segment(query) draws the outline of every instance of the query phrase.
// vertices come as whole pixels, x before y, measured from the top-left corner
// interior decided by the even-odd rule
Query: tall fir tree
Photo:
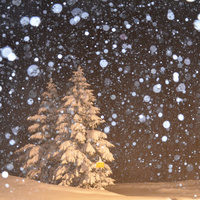
[[[37,114],[33,116],[28,117],[27,121],[32,121],[33,125],[29,126],[28,130],[31,136],[30,135],[29,139],[31,143],[26,145],[15,152],[19,155],[19,160],[23,165],[23,175],[31,179],[39,180],[43,182],[50,183],[52,182],[53,164],[52,156],[55,150],[55,138],[57,135],[56,130],[55,132],[57,117],[58,119],[57,111],[60,105],[60,101],[57,92],[56,86],[51,78],[47,85],[47,91],[42,93],[42,102]]]
[[[56,142],[58,146],[57,150],[54,154],[54,159],[57,160],[57,166],[53,176],[54,183],[62,185],[76,186],[86,188],[102,188],[108,185],[113,185],[114,180],[108,176],[112,174],[112,172],[108,164],[114,160],[113,156],[109,149],[110,148],[115,146],[106,140],[107,136],[105,133],[94,129],[99,125],[104,122],[98,115],[100,111],[97,107],[94,106],[95,98],[84,76],[83,69],[80,66],[74,73],[70,80],[73,84],[73,85],[62,100],[63,104],[59,112],[59,117],[57,123],[58,136],[56,138]],[[104,168],[97,168],[96,164],[99,159],[104,162]]]

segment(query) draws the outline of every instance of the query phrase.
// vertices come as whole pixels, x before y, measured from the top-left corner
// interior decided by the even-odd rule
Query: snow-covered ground
[[[7,179],[0,176],[0,200],[75,200],[79,199],[84,200],[126,200],[130,199],[135,200],[179,200],[200,199],[199,181],[188,181],[176,183],[133,183],[117,184],[108,188],[109,191],[105,190],[101,191],[84,189],[79,188],[67,187],[46,184],[31,180],[13,176],[9,175]]]

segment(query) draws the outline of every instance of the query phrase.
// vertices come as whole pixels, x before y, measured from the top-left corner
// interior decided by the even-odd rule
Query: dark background
[[[28,116],[36,114],[39,107],[41,94],[44,90],[51,74],[61,96],[65,94],[69,87],[68,80],[80,64],[83,68],[88,82],[91,86],[97,99],[96,104],[101,110],[101,114],[107,122],[99,128],[107,131],[109,126],[108,140],[116,145],[112,152],[116,160],[110,165],[113,171],[113,176],[117,182],[171,181],[190,179],[199,179],[200,160],[199,156],[200,150],[200,91],[199,87],[200,51],[200,33],[194,28],[193,23],[200,11],[200,2],[174,1],[163,0],[151,1],[88,0],[50,1],[34,1],[30,0],[19,2],[18,6],[12,1],[0,0],[0,7],[1,35],[0,48],[7,46],[11,47],[19,59],[12,62],[4,58],[0,63],[0,85],[2,89],[0,93],[0,113],[1,131],[0,142],[1,170],[10,170],[10,174],[18,175],[19,169],[18,164],[13,168],[7,166],[12,166],[13,152],[20,147],[28,143],[28,135],[27,128],[30,124],[26,120]],[[74,17],[71,12],[74,8],[79,8],[90,15],[87,19],[82,19],[76,25],[72,25],[68,22]],[[23,26],[19,21],[24,17],[40,16],[41,23],[37,28],[31,25]],[[34,63],[39,67],[40,73],[35,77],[28,76],[27,68]],[[56,3],[63,3],[63,11],[59,14],[52,12],[52,6]],[[177,88],[180,83],[184,83],[186,87],[186,93],[177,92]],[[162,87],[161,93],[154,93],[153,86],[159,83]],[[175,15],[174,20],[169,20],[166,15],[170,9]],[[103,58],[108,61],[108,67],[102,68],[99,63]],[[173,82],[173,72],[179,72],[179,82]],[[171,125],[168,130],[163,127],[163,122],[169,120]],[[140,122],[139,117],[142,113],[146,118],[145,122]],[[177,120],[178,114],[184,114],[184,121]],[[150,102],[144,102],[144,95],[150,95]],[[174,60],[173,55],[181,56],[183,61]],[[123,53],[124,44],[132,46]],[[188,58],[192,61],[188,66],[183,62]],[[35,102],[31,105],[26,102],[31,97]],[[156,53],[151,51],[152,44],[157,48]],[[106,32],[102,26],[107,25],[111,28]],[[167,142],[162,142],[163,135],[168,137]],[[126,21],[132,26],[129,30],[125,25]],[[25,36],[31,37],[29,42],[24,41]],[[177,103],[177,97],[182,98],[183,102]],[[48,62],[54,62],[54,67],[49,66]],[[158,117],[158,113],[163,113],[163,117]],[[85,36],[85,31],[89,31],[89,35]],[[113,114],[117,114],[117,118],[113,119]],[[149,15],[151,16],[151,20],[147,21]],[[57,58],[62,53],[62,59]],[[10,140],[15,140],[14,146]],[[106,48],[109,53],[104,53]],[[167,79],[170,84],[165,84]],[[112,28],[117,29],[113,33]],[[172,52],[171,56],[166,52]],[[36,57],[40,61],[34,61]],[[126,37],[122,38],[123,33]],[[113,48],[114,43],[117,47]]]

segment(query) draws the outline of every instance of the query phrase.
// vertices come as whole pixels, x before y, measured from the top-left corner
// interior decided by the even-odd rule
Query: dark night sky
[[[57,85],[60,95],[64,95],[69,87],[68,80],[78,65],[82,65],[86,77],[97,98],[96,104],[101,110],[101,114],[105,117],[106,123],[100,128],[108,133],[108,140],[117,146],[112,151],[116,160],[111,165],[115,179],[119,182],[152,181],[198,179],[199,175],[200,161],[199,157],[200,145],[199,131],[200,127],[200,91],[199,87],[200,51],[199,45],[200,39],[200,32],[194,28],[193,24],[200,13],[200,2],[174,1],[161,0],[151,1],[126,1],[90,0],[84,1],[78,0],[58,1],[64,9],[59,13],[53,13],[52,7],[57,1],[34,1],[30,0],[24,1],[16,0],[10,1],[0,0],[1,20],[1,35],[0,48],[10,46],[19,59],[10,62],[7,58],[0,59],[0,97],[1,145],[1,168],[5,169],[11,161],[11,155],[19,146],[23,146],[27,141],[28,134],[27,130],[28,124],[26,118],[37,113],[40,101],[40,95],[45,89],[51,73],[54,81]],[[82,19],[75,25],[69,24],[76,7],[89,14],[88,19]],[[24,25],[20,22],[25,17],[39,16],[41,22],[37,28],[30,24]],[[31,76],[27,73],[27,69],[34,64],[38,66],[39,72],[38,76]],[[156,93],[154,88],[155,84],[161,84],[162,88],[160,92]],[[104,68],[100,64],[100,60],[106,60],[109,64]],[[168,120],[170,124],[169,129],[164,128],[163,123]],[[179,73],[179,81],[175,77],[174,72]],[[184,91],[180,91],[180,83],[185,87]],[[29,105],[27,101],[33,98],[33,104]],[[178,119],[178,115],[184,116],[184,120]],[[167,135],[167,141],[162,141],[163,137]],[[15,131],[18,126],[20,131]],[[15,141],[14,146],[11,140]]]

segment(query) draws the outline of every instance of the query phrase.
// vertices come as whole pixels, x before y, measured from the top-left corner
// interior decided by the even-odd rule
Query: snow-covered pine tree
[[[113,156],[109,149],[110,148],[115,146],[106,140],[107,136],[105,133],[94,129],[99,125],[104,122],[101,118],[97,116],[100,110],[96,107],[94,105],[95,98],[92,92],[92,90],[88,89],[90,85],[86,81],[82,68],[78,66],[78,70],[74,72],[73,76],[70,80],[73,84],[66,96],[62,99],[63,105],[60,110],[60,117],[58,118],[57,127],[59,134],[56,139],[57,143],[59,146],[54,155],[56,159],[61,159],[57,161],[58,165],[53,178],[56,184],[74,186],[86,188],[101,188],[113,184],[114,180],[108,176],[112,173],[108,163],[114,160]],[[96,168],[96,163],[100,158],[105,163],[104,168],[100,169]]]
[[[31,136],[28,138],[31,142],[18,150],[16,152],[19,156],[18,160],[23,164],[23,168],[22,175],[28,177],[28,178],[43,181],[41,182],[51,183],[52,177],[51,173],[54,171],[52,156],[55,150],[55,144],[56,130],[55,132],[57,117],[57,111],[60,105],[60,101],[58,97],[56,86],[53,82],[52,77],[47,85],[47,91],[42,93],[42,101],[39,109],[37,114],[33,116],[28,117],[27,121],[32,121],[33,125],[29,126],[28,130]]]

